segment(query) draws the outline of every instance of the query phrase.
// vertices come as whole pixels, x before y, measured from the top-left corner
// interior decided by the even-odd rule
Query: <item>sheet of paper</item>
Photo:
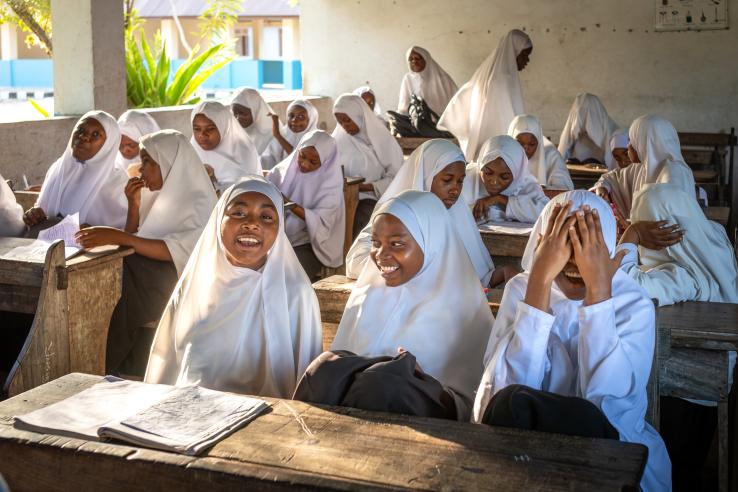
[[[58,239],[64,240],[66,246],[72,247],[73,246],[78,248],[79,246],[75,239],[75,234],[80,230],[79,215],[80,214],[76,213],[71,215],[67,215],[64,219],[55,225],[47,229],[40,231],[37,238],[44,241],[52,242]]]
[[[36,240],[27,245],[17,247],[0,256],[1,259],[18,260],[36,262],[44,262],[49,248],[52,244],[49,242],[40,240]],[[78,247],[65,247],[65,258],[68,259],[81,251]]]
[[[532,232],[534,224],[517,222],[512,221],[498,222],[489,221],[485,223],[478,225],[479,230],[514,235],[528,235]]]

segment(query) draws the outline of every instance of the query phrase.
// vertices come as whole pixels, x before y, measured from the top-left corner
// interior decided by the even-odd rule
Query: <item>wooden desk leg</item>
[[[346,226],[345,228],[344,251],[344,257],[346,256],[353,242],[353,224],[359,200],[359,185],[349,185],[351,186],[344,185],[345,213]]]
[[[729,438],[729,405],[727,400],[717,402],[717,430],[718,452],[718,490],[721,492],[727,492],[729,489],[729,475],[730,471],[729,466],[730,462],[728,448]]]
[[[69,313],[70,364],[72,372],[79,372],[97,375],[105,375],[105,362],[108,328],[113,311],[121,295],[122,283],[122,257],[100,264],[92,268],[70,272],[68,289]]]

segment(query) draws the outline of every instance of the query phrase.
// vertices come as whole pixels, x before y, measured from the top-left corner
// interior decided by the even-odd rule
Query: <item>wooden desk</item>
[[[192,457],[121,444],[101,443],[15,430],[8,417],[38,409],[72,395],[94,384],[99,378],[81,374],[72,374],[0,404],[0,469],[13,492],[35,491],[100,490],[197,491],[270,490],[583,490],[637,490],[648,452],[643,445],[485,426],[477,424],[366,411],[344,407],[317,406],[295,401],[266,399],[273,403],[272,409],[208,450],[200,457]]]
[[[608,168],[594,168],[584,164],[566,164],[566,165],[576,189],[589,189],[597,182],[602,175],[608,172]]]
[[[12,396],[70,372],[81,371],[101,375],[105,374],[105,358],[108,327],[113,310],[121,295],[122,267],[123,257],[133,253],[132,248],[117,248],[98,253],[83,253],[65,262],[63,242],[59,241],[50,246],[44,261],[36,260],[25,261],[0,259],[0,310],[35,315],[25,344],[3,386],[3,392]],[[0,238],[0,256],[17,247],[31,244],[33,239]]]
[[[14,193],[16,200],[22,207],[24,211],[25,211],[33,207],[38,200],[39,192],[25,191],[14,191]]]
[[[415,137],[395,137],[403,151],[403,155],[408,155],[412,153],[415,149],[427,141],[435,139],[437,138]],[[454,138],[445,140],[449,140],[453,143],[458,146],[458,140]]]
[[[353,242],[353,225],[359,201],[359,188],[361,184],[365,182],[365,178],[361,177],[344,177],[344,184],[345,218],[346,222],[344,244],[344,258],[345,258]]]
[[[730,213],[730,207],[707,207],[704,211],[705,215],[708,219],[719,223],[724,226],[727,226]]]
[[[323,351],[329,350],[337,331],[337,327],[341,320],[345,307],[354,285],[356,281],[341,275],[336,275],[317,281],[313,285],[320,306],[323,337]],[[489,304],[493,314],[497,313],[502,296],[503,289],[492,289],[489,299]]]
[[[508,234],[486,230],[480,230],[480,234],[482,239],[494,261],[495,267],[499,267],[509,265],[517,267],[521,267],[521,260],[529,238],[529,234]]]
[[[718,438],[719,490],[728,490],[730,468],[738,471],[738,451],[735,441],[733,448],[729,450],[729,434],[738,424],[738,408],[729,404],[730,387],[728,383],[729,351],[738,351],[738,304],[699,302],[687,302],[658,308],[658,328],[670,331],[671,345],[670,355],[660,370],[661,395],[718,402]],[[733,481],[738,480],[734,475]]]

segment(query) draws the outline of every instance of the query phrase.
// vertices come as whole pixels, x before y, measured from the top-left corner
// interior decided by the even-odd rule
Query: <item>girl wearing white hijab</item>
[[[483,346],[494,320],[473,267],[441,201],[432,193],[408,190],[382,203],[374,217],[372,261],[366,263],[349,298],[330,353],[324,353],[308,369],[295,394],[296,399],[345,405],[368,409],[468,420],[473,393],[482,370]],[[354,365],[351,360],[365,366],[362,373],[352,378],[342,374],[345,365]]]
[[[248,174],[262,174],[262,169],[256,148],[245,130],[240,126],[227,107],[217,101],[203,101],[194,107],[191,114],[191,120],[193,131],[191,142],[202,162],[208,168],[208,173],[213,172],[217,189],[221,191]]]
[[[100,227],[82,229],[77,235],[78,242],[86,249],[108,244],[134,247],[136,254],[124,258],[123,285],[121,297],[112,316],[108,336],[108,351],[106,361],[109,373],[124,370],[126,374],[142,374],[146,358],[135,359],[148,352],[149,347],[142,338],[135,350],[140,327],[159,319],[169,296],[216,203],[216,196],[206,172],[193,147],[181,133],[173,130],[164,130],[145,136],[141,141],[141,177],[131,178],[125,188],[129,202],[128,219],[124,230]],[[122,366],[125,360],[129,367]]]
[[[461,240],[479,278],[484,286],[488,285],[495,267],[488,250],[481,239],[477,226],[469,209],[463,200],[459,200],[465,174],[465,159],[459,147],[446,139],[434,139],[425,142],[411,154],[377,204],[377,208],[391,198],[407,190],[429,191],[437,194],[444,204],[451,218],[452,225]],[[370,258],[372,227],[371,222],[361,232],[353,244],[346,258],[346,275],[350,278],[357,278]],[[460,182],[454,181],[452,166],[459,166]]]
[[[617,129],[613,134],[610,140],[609,148],[613,158],[617,164],[617,168],[625,168],[632,164],[628,154],[628,148],[630,141],[627,130]]]
[[[365,178],[365,182],[360,185],[360,200],[354,222],[354,236],[368,223],[377,200],[382,196],[404,162],[402,150],[396,140],[370,110],[368,106],[360,97],[353,94],[343,94],[335,102],[333,110],[338,123],[332,135],[337,142],[341,163],[344,167],[344,176]]]
[[[19,236],[25,231],[25,225],[23,221],[23,209],[17,202],[13,192],[1,174],[0,177],[0,237],[10,237]]]
[[[317,128],[319,116],[317,108],[307,100],[299,99],[292,102],[287,108],[287,125],[281,125],[276,114],[271,114],[272,120],[272,132],[273,138],[261,158],[264,169],[270,169],[283,160],[292,153],[302,138],[309,132]]]
[[[682,157],[678,135],[672,124],[663,118],[655,115],[644,115],[634,121],[629,130],[629,150],[632,163],[641,165],[631,165],[623,169],[617,169],[603,175],[593,188],[598,195],[615,204],[618,210],[625,218],[629,217],[633,197],[644,185],[652,183],[669,183],[673,184],[690,196],[695,196],[695,186],[693,173]]]
[[[597,96],[586,93],[577,95],[571,108],[560,138],[558,149],[567,162],[584,163],[595,161],[606,165],[610,170],[615,169],[617,165],[609,149],[609,144],[613,133],[617,130],[618,126],[609,116],[603,104]]]
[[[521,145],[509,135],[501,135],[489,139],[483,147],[476,162],[471,162],[467,167],[467,182],[464,187],[463,195],[466,203],[472,210],[475,218],[478,222],[493,221],[516,221],[534,224],[548,200],[534,176],[529,172],[527,157]]]
[[[270,171],[268,178],[282,193],[286,200],[293,202],[297,205],[286,213],[284,228],[299,260],[311,281],[317,280],[320,269],[324,266],[336,268],[343,263],[343,257],[345,233],[345,208],[343,192],[343,176],[339,161],[335,139],[322,130],[313,130],[307,134],[290,156]]]
[[[354,90],[353,94],[357,95],[362,98],[365,102],[379,119],[386,124],[386,120],[383,114],[380,106],[376,100],[376,96],[373,90],[368,86],[361,86]]]
[[[738,303],[738,270],[733,250],[723,226],[707,219],[696,201],[673,184],[648,184],[636,194],[631,212],[631,221],[666,221],[677,224],[684,233],[680,242],[661,250],[652,250],[639,245],[637,229],[630,226],[621,238],[618,250],[628,251],[620,267],[644,288],[651,298],[657,298],[660,306],[689,301],[701,301]]]
[[[540,123],[536,117],[531,115],[517,115],[511,123],[508,134],[519,142],[525,151],[528,160],[530,172],[542,186],[556,189],[573,190],[574,186],[563,158],[554,145],[543,135]]]
[[[412,46],[407,50],[405,58],[408,64],[409,71],[403,78],[400,89],[398,108],[399,113],[407,115],[412,95],[424,100],[430,109],[439,116],[444,112],[448,103],[459,88],[447,72],[433,59],[428,51],[418,46]]]
[[[525,113],[520,81],[518,72],[527,65],[532,48],[532,42],[527,34],[517,29],[510,31],[502,38],[495,51],[478,68],[469,81],[462,86],[448,104],[437,126],[450,132],[457,138],[468,160],[474,160],[486,138],[492,135],[505,135],[514,116]]]
[[[251,139],[259,155],[263,154],[273,138],[272,133],[272,120],[269,116],[273,111],[256,89],[247,87],[238,91],[232,100],[231,105],[231,110],[234,116],[241,126],[247,133]]]
[[[508,282],[487,348],[484,373],[474,402],[474,422],[596,437],[607,437],[648,446],[648,459],[640,485],[643,490],[671,490],[671,466],[665,446],[660,436],[644,419],[648,404],[646,388],[651,369],[655,340],[655,312],[653,304],[644,291],[618,267],[623,253],[615,254],[616,222],[608,204],[593,194],[583,190],[575,190],[556,196],[542,213],[532,232],[522,260],[525,271]]]
[[[212,389],[254,395],[289,398],[301,374],[320,351],[322,340],[319,306],[314,292],[294,253],[284,230],[283,201],[278,189],[261,176],[248,176],[224,192],[210,218],[168,303],[157,329],[144,379],[147,383],[178,384],[196,383]],[[254,243],[250,248],[240,246],[239,239],[246,237]]]
[[[24,222],[32,228],[29,235],[35,237],[39,231],[51,226],[60,218],[79,212],[79,223],[116,227],[123,227],[126,219],[126,201],[121,182],[115,171],[115,162],[120,142],[120,132],[116,120],[108,113],[101,111],[90,111],[79,119],[73,131],[66,149],[62,155],[47,171],[36,205],[25,213]]]
[[[160,130],[158,123],[148,114],[139,110],[128,110],[119,117],[118,122],[121,134],[121,141],[119,149],[119,153],[116,160],[116,168],[125,175],[125,181],[128,181],[128,168],[133,164],[140,164],[139,151],[139,142],[142,137]]]

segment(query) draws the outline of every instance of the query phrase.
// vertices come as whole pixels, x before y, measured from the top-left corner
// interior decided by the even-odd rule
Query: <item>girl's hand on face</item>
[[[47,219],[46,214],[42,208],[38,207],[32,207],[24,213],[23,220],[27,226],[32,227],[42,222]]]
[[[530,277],[546,284],[551,284],[556,277],[563,269],[571,256],[571,244],[569,238],[568,230],[576,218],[574,215],[567,218],[571,205],[570,201],[563,205],[556,204],[547,225],[547,229],[540,238],[536,250]]]
[[[271,118],[272,118],[272,133],[274,137],[278,137],[281,136],[279,125],[280,125],[278,115],[273,113],[269,113],[267,116]]]
[[[140,205],[141,195],[141,191],[144,186],[144,182],[142,178],[138,177],[133,178],[129,179],[125,187],[125,195],[129,203],[135,205]]]
[[[81,230],[75,234],[75,238],[80,246],[84,249],[88,250],[99,246],[110,245],[124,245],[127,235],[121,230],[109,227],[90,227]]]
[[[612,279],[620,266],[621,262],[627,251],[621,249],[612,260],[602,233],[600,220],[597,210],[590,210],[589,206],[585,205],[584,210],[580,210],[575,213],[576,225],[570,224],[568,232],[574,254],[574,259],[586,288],[586,292],[584,300],[585,305],[592,305],[611,298]]]
[[[678,243],[683,239],[684,232],[678,224],[668,225],[668,221],[663,220],[661,221],[641,221],[633,223],[631,226],[636,232],[638,239],[637,243],[646,248],[656,250],[660,250]]]

